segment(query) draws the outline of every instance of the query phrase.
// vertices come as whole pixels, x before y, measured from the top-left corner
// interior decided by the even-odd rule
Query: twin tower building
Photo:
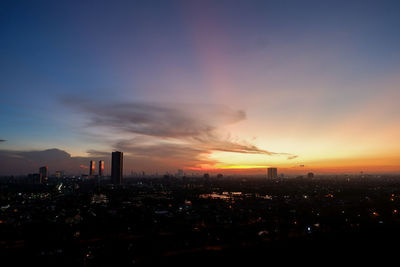
[[[111,171],[111,183],[114,184],[121,184],[122,182],[123,170],[123,152],[115,151],[117,152],[112,152]],[[100,159],[99,164],[98,176],[104,176],[104,161]],[[89,175],[94,177],[95,173],[95,161],[91,160],[90,162]]]
[[[101,160],[100,159],[99,164],[98,176],[104,176],[104,162],[105,161]],[[95,174],[95,161],[93,160],[91,161],[90,162],[89,175],[92,176],[96,175]]]

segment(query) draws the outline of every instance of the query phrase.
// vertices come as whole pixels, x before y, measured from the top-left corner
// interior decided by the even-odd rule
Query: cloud
[[[142,164],[149,165],[144,160],[150,161],[156,164],[172,166],[174,161],[175,167],[195,167],[205,164],[212,165],[217,161],[209,159],[208,155],[214,151],[230,152],[248,154],[263,154],[269,156],[283,155],[294,156],[288,153],[281,153],[265,150],[245,141],[234,140],[228,136],[223,134],[222,128],[227,125],[237,123],[246,119],[246,113],[242,110],[235,110],[228,106],[207,104],[203,105],[195,104],[137,103],[117,102],[99,104],[90,101],[68,98],[63,99],[63,103],[87,116],[87,122],[84,129],[94,130],[97,135],[100,131],[105,135],[105,139],[113,140],[110,145],[115,149],[127,152],[133,158],[142,160]],[[91,150],[87,154],[95,156],[103,156],[102,152]]]
[[[256,146],[243,141],[241,142],[234,141],[227,139],[222,139],[218,137],[212,137],[205,139],[196,139],[199,141],[198,145],[212,151],[218,151],[229,152],[249,154],[263,154],[271,156],[276,155],[290,155],[286,153],[282,153],[272,152],[267,150],[261,149]]]
[[[39,168],[42,166],[48,166],[51,173],[53,173],[57,170],[64,170],[68,173],[77,174],[81,174],[82,172],[80,168],[81,165],[87,165],[90,159],[99,159],[96,157],[91,158],[83,157],[73,157],[65,151],[54,148],[50,149],[37,151],[26,151],[4,150],[0,150],[0,175],[15,175],[31,173],[37,173]]]
[[[207,156],[210,152],[207,150],[182,144],[169,143],[143,144],[132,143],[127,140],[116,144],[116,149],[124,152],[124,158],[131,162],[131,169],[138,170],[152,171],[156,170],[163,171],[170,171],[188,166],[212,165],[218,162],[215,160],[210,160]]]
[[[209,105],[196,105],[178,104],[174,105],[168,104],[142,103],[124,103],[104,104],[100,105],[84,101],[77,101],[69,99],[64,99],[63,102],[86,113],[89,117],[88,127],[105,127],[110,128],[127,133],[132,133],[150,136],[176,138],[198,136],[212,133],[219,126],[238,122],[246,118],[245,112],[240,110],[233,110],[227,106]]]
[[[109,152],[100,151],[91,149],[92,150],[88,150],[87,153],[89,156],[96,157],[106,157],[111,155],[111,153]]]
[[[89,169],[89,166],[81,164],[80,167],[82,169]]]
[[[287,159],[287,160],[291,160],[299,157],[296,155],[290,155],[292,156],[288,156]]]
[[[40,166],[48,166],[50,175],[54,175],[57,170],[63,170],[69,175],[73,175],[88,174],[89,164],[90,160],[104,160],[105,164],[105,174],[109,175],[111,171],[111,151],[91,151],[87,157],[74,157],[65,151],[56,148],[52,149],[35,151],[0,150],[0,175],[25,175],[29,173],[38,173]],[[163,174],[166,171],[173,171],[177,169],[176,161],[178,160],[183,166],[196,166],[200,164],[204,164],[217,163],[200,156],[204,151],[199,151],[195,149],[185,149],[185,147],[174,145],[156,145],[145,147],[147,146],[131,144],[130,147],[127,143],[124,147],[124,175],[131,174],[131,171],[138,172],[153,172],[158,171]]]
[[[8,140],[0,139],[0,144],[2,142],[6,142]]]

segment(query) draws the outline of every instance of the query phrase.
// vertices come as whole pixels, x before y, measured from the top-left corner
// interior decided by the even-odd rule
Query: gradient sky
[[[125,152],[125,171],[174,172],[180,167],[188,172],[214,169],[239,170],[244,173],[263,171],[266,166],[276,166],[288,173],[300,173],[311,170],[317,172],[400,172],[400,5],[399,1],[135,1],[14,1],[2,1],[0,8],[0,174],[15,174],[36,171],[40,164],[48,164],[51,172],[63,168],[73,173],[85,172],[89,159],[105,159],[109,170],[110,151],[118,149]]]

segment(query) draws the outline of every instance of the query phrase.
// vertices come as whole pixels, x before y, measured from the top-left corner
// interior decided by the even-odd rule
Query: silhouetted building
[[[95,174],[95,161],[91,160],[93,161],[90,161],[90,164],[89,175],[92,176]]]
[[[65,171],[56,171],[56,175],[55,173],[56,177],[57,178],[61,178],[65,176]]]
[[[222,179],[223,178],[223,174],[218,174],[217,177],[218,179]]]
[[[46,180],[48,176],[48,167],[46,166],[42,166],[44,167],[40,167],[39,170],[39,180],[41,184],[44,180]]]
[[[112,152],[111,177],[111,183],[116,184],[120,184],[122,183],[123,169],[123,152],[115,151],[117,152]]]
[[[99,170],[98,174],[100,177],[104,176],[104,162],[105,161],[101,160],[99,162]]]
[[[277,172],[277,168],[271,168],[273,167],[267,169],[267,175],[268,179],[270,179],[277,178],[278,176]]]
[[[207,173],[206,173],[203,175],[204,179],[204,185],[209,186],[211,182],[210,177],[211,176]]]
[[[307,174],[308,179],[309,178],[313,178],[314,177],[314,173],[310,172]]]

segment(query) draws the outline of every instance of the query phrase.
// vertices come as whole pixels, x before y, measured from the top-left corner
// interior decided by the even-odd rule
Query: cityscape
[[[186,176],[181,169],[176,174],[123,176],[123,152],[116,151],[111,153],[111,176],[104,176],[104,160],[99,160],[97,174],[95,161],[90,161],[89,173],[78,176],[70,176],[61,171],[49,176],[47,165],[40,167],[38,173],[18,177],[8,176],[0,177],[0,230],[1,234],[0,249],[3,259],[18,265],[31,264],[66,266],[140,266],[165,264],[184,265],[189,260],[200,264],[215,263],[235,264],[280,262],[286,264],[299,262],[317,264],[318,260],[308,258],[311,252],[324,257],[333,257],[332,262],[352,261],[363,262],[363,253],[371,253],[376,260],[397,255],[396,241],[400,236],[400,175],[316,175],[312,173],[294,177],[281,176],[275,167],[266,168],[264,176],[231,176],[203,174]],[[289,252],[294,258],[284,257]]]
[[[66,266],[89,267],[146,266],[220,266],[353,265],[376,264],[382,266],[396,264],[400,234],[400,43],[400,2],[393,0],[142,0],[89,1],[79,0],[3,0],[0,9],[0,266]]]

